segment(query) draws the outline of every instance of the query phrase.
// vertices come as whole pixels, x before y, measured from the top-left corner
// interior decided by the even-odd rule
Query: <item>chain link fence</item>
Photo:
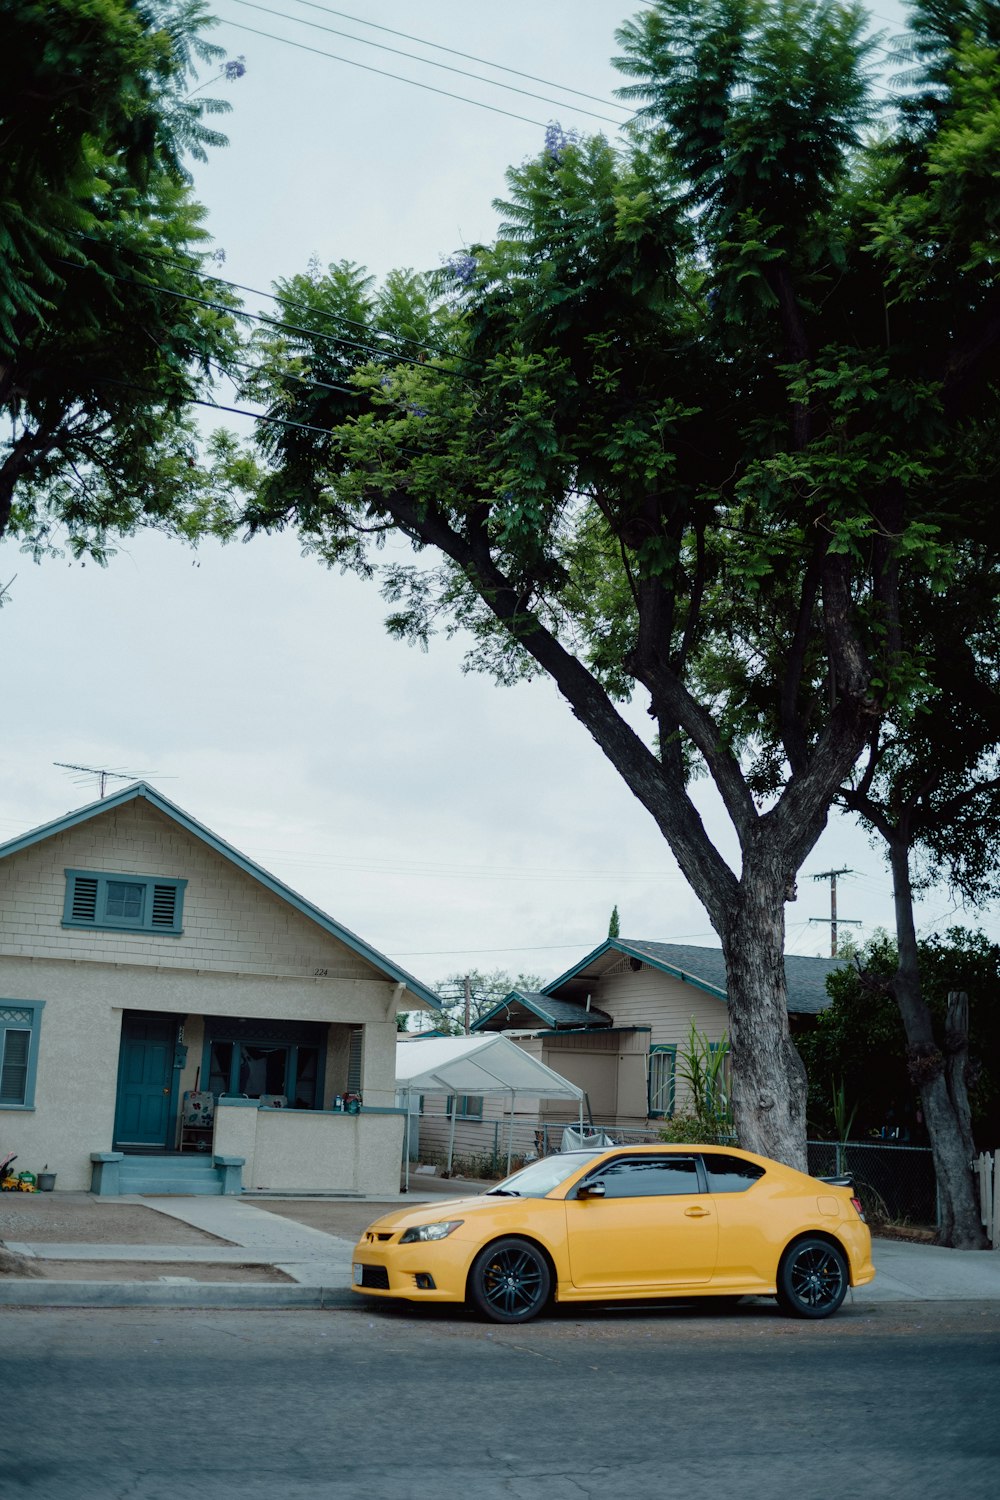
[[[938,1224],[936,1178],[930,1148],[872,1142],[848,1142],[844,1143],[811,1141],[807,1143],[809,1174],[816,1176],[851,1175],[870,1223],[903,1223],[929,1227]]]
[[[936,1182],[931,1149],[890,1143],[850,1141],[846,1143],[808,1141],[808,1171],[815,1177],[851,1175],[871,1224],[892,1223],[934,1227],[938,1223]],[[529,1160],[561,1151],[564,1131],[578,1128],[575,1120],[554,1121],[514,1116],[513,1127],[510,1119],[480,1122],[474,1138],[455,1139],[454,1174],[488,1180],[501,1178],[507,1172],[508,1150],[513,1168]],[[616,1145],[657,1144],[661,1139],[661,1128],[656,1124],[624,1126],[614,1122],[587,1122],[585,1130],[610,1139]],[[441,1156],[439,1145],[432,1156]]]

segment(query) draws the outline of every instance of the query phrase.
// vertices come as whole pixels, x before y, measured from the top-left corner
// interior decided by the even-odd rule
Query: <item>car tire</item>
[[[551,1290],[551,1275],[547,1259],[540,1249],[529,1241],[515,1237],[508,1237],[491,1244],[479,1253],[470,1270],[467,1289],[468,1301],[481,1316],[498,1323],[519,1323],[528,1321],[539,1314],[548,1302]]]
[[[820,1319],[833,1315],[842,1304],[849,1285],[848,1264],[843,1252],[829,1241],[818,1237],[808,1237],[793,1243],[785,1252],[780,1263],[777,1280],[777,1301],[782,1311],[790,1315],[808,1319]]]

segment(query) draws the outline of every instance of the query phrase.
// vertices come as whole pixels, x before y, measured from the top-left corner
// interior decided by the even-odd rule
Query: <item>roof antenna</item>
[[[109,779],[127,782],[150,779],[146,777],[109,768],[100,768],[72,763],[54,762],[55,766],[77,773],[72,779],[77,785],[83,785],[93,776],[98,778],[100,798],[104,799]]]

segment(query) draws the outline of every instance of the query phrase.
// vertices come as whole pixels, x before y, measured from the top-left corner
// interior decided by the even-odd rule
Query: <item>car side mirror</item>
[[[583,1184],[578,1191],[578,1197],[583,1198],[602,1198],[606,1197],[606,1187],[603,1181],[597,1181],[591,1184]]]

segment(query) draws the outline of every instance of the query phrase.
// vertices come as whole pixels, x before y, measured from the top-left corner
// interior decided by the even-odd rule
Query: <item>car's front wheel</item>
[[[525,1322],[536,1316],[548,1302],[551,1288],[551,1275],[546,1258],[536,1246],[525,1240],[509,1237],[496,1242],[479,1253],[471,1268],[468,1284],[468,1298],[473,1307],[483,1316],[493,1321],[505,1323]]]
[[[791,1315],[809,1319],[819,1319],[832,1315],[842,1304],[849,1285],[848,1265],[843,1252],[826,1240],[818,1238],[806,1238],[790,1246],[782,1258],[777,1279],[777,1300],[782,1310]]]

